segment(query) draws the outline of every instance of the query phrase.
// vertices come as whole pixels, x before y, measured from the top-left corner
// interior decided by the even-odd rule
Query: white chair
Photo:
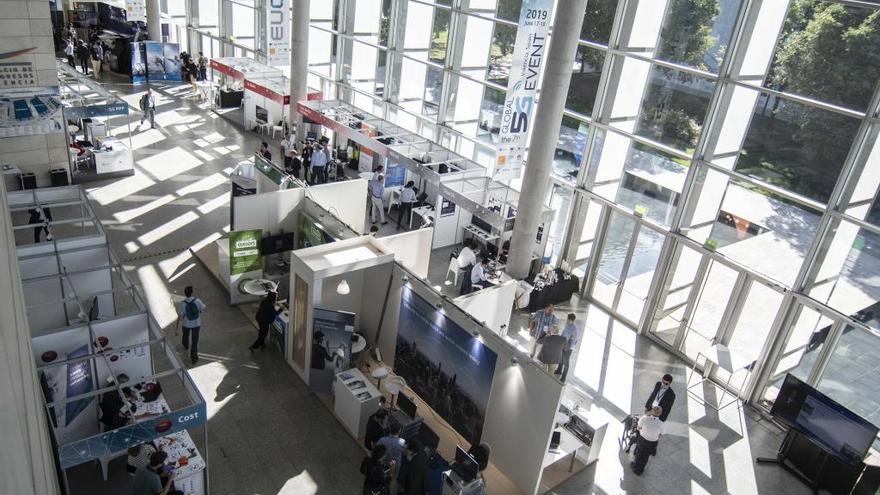
[[[273,125],[272,128],[272,138],[274,139],[276,136],[276,132],[278,132],[282,134],[283,137],[284,127],[280,125]]]
[[[458,277],[461,270],[460,270],[457,259],[453,257],[450,260],[445,280],[448,282],[449,275],[450,271],[453,275],[454,279],[453,283],[456,288],[458,285]]]
[[[390,213],[392,208],[394,204],[400,205],[400,198],[401,192],[399,189],[391,190],[387,212]]]

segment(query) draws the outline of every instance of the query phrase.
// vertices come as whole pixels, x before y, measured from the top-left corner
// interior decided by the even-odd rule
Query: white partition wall
[[[96,360],[96,368],[98,379],[102,380],[111,375],[115,376],[121,373],[127,374],[132,382],[140,382],[153,374],[151,351],[149,344],[149,319],[147,313],[141,313],[108,320],[92,322],[91,327],[96,338],[102,342],[106,340],[108,349],[105,350],[107,360]],[[114,353],[118,348],[123,350]],[[140,347],[136,344],[145,344]]]
[[[262,229],[264,233],[292,232],[296,230],[298,217],[298,207],[305,195],[305,189],[297,188],[251,195],[234,197],[234,223],[236,230]]]
[[[367,197],[367,181],[362,179],[345,181],[319,185],[308,188],[308,196],[322,207],[347,224],[360,235],[366,233]]]
[[[510,280],[500,285],[480,290],[455,298],[454,303],[494,332],[500,335],[504,335],[509,324],[518,281]]]
[[[432,240],[434,236],[433,232],[434,228],[426,228],[380,238],[377,240],[395,254],[395,260],[419,277],[426,278],[428,275],[428,271],[430,260]]]

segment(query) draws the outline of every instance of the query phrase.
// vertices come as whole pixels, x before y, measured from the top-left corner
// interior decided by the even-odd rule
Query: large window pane
[[[637,325],[639,321],[655,271],[664,239],[664,234],[644,226],[640,229],[628,270],[626,274],[617,308],[617,312],[624,318]]]
[[[655,57],[661,59],[716,73],[726,49],[735,23],[740,0],[669,0],[667,6]]]
[[[848,7],[837,3],[801,0],[792,3],[766,83],[768,87],[809,97],[828,103],[861,110],[865,109],[880,75],[880,56],[877,49],[880,44],[880,11],[858,7]]]
[[[619,0],[593,0],[588,2],[582,26],[580,38],[583,39],[608,45],[611,29]]]
[[[818,385],[818,389],[849,409],[875,424],[880,424],[880,400],[878,400],[878,389],[880,389],[880,354],[876,351],[880,345],[880,339],[877,335],[852,327],[846,327],[841,336],[825,369]]]
[[[566,109],[576,112],[588,117],[592,114],[605,57],[605,53],[600,50],[579,45],[572,72],[569,90],[566,101]]]
[[[598,301],[609,307],[612,307],[616,292],[623,275],[624,263],[636,223],[632,218],[618,213],[613,213],[607,228],[606,237],[600,257],[592,296]]]
[[[859,120],[762,93],[757,103],[735,170],[821,202],[827,202],[859,126]]]
[[[589,128],[588,123],[565,116],[561,126],[553,161],[553,169],[554,175],[571,182],[576,180],[579,168],[587,142]]]

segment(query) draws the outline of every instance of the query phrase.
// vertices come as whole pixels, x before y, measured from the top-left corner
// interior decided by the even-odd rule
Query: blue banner
[[[162,45],[165,71],[165,80],[174,81],[182,81],[183,79],[181,70],[182,62],[180,59],[180,53],[179,44],[175,43],[166,43]]]
[[[150,41],[143,42],[145,49],[145,55],[148,80],[152,81],[165,80],[166,76],[164,53],[162,43]]]
[[[93,379],[91,371],[91,363],[89,359],[67,365],[66,396],[67,398],[88,393],[93,390]],[[65,409],[65,424],[70,425],[74,420],[86,407],[94,399],[91,397],[90,397],[67,403]],[[89,346],[87,344],[68,354],[67,358],[72,359],[89,355]]]
[[[130,447],[204,424],[207,420],[205,402],[194,405],[140,422],[64,445],[59,447],[59,457],[62,469],[66,469],[100,457],[123,451]]]
[[[106,104],[74,107],[63,107],[63,113],[65,118],[70,120],[103,116],[126,115],[130,112],[127,104],[122,102]]]
[[[406,171],[405,167],[399,165],[399,163],[391,163],[389,160],[385,175],[385,187],[391,187],[402,186],[405,184],[406,176]]]
[[[497,354],[472,335],[446,316],[442,310],[438,309],[405,286],[402,293],[394,367],[395,373],[404,378],[410,387],[454,428],[471,443],[479,443],[496,366]]]
[[[145,82],[147,73],[146,62],[143,42],[134,42],[130,44],[131,60],[131,83],[136,84]]]

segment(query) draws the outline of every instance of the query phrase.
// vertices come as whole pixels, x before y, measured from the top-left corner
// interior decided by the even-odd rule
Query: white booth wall
[[[262,229],[264,234],[284,232],[294,232],[297,228],[298,218],[298,206],[305,196],[305,188],[290,189],[243,196],[232,198],[235,203],[234,210],[234,224],[238,230]]]
[[[434,228],[425,228],[385,237],[378,238],[377,240],[395,254],[395,259],[418,277],[427,278],[430,261],[432,241],[434,234]]]
[[[273,125],[277,125],[277,123],[288,116],[290,111],[290,104],[283,105],[279,102],[270,98],[264,96],[245,87],[244,92],[244,113],[245,125],[255,125],[256,119],[256,107],[259,106],[267,110],[268,116],[268,122]],[[276,150],[274,148],[270,148],[274,154]]]
[[[366,233],[367,199],[367,180],[357,179],[312,186],[307,189],[309,198],[353,228],[357,234],[362,235]]]
[[[454,303],[464,310],[478,321],[484,322],[484,326],[501,335],[509,325],[518,281],[510,280],[502,284],[483,289],[455,298]]]

